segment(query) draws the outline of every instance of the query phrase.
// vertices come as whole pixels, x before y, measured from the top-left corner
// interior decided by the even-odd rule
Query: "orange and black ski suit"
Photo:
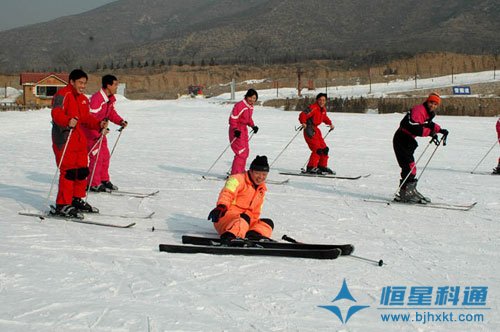
[[[245,238],[248,231],[254,231],[266,237],[270,238],[272,234],[272,227],[269,223],[268,219],[260,219],[260,215],[267,189],[265,182],[259,185],[255,185],[250,178],[248,172],[231,175],[228,179],[224,187],[221,191],[216,205],[225,205],[228,209],[224,216],[219,219],[218,222],[213,223],[215,228],[220,235],[226,232],[229,232],[240,238]]]

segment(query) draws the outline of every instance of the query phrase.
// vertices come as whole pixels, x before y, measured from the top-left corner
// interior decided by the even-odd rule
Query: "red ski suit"
[[[89,128],[82,128],[87,138],[87,145],[90,161],[89,167],[91,174],[94,172],[91,184],[91,186],[98,186],[104,181],[110,181],[109,170],[110,154],[107,142],[107,137],[104,136],[101,144],[100,153],[98,141],[101,136],[100,130],[96,130]],[[90,112],[93,117],[100,121],[107,119],[117,125],[121,125],[124,121],[116,112],[115,107],[116,97],[113,95],[107,96],[105,91],[102,89],[90,97]]]
[[[255,125],[252,118],[253,112],[253,106],[248,104],[245,99],[234,105],[229,118],[229,141],[231,142],[235,137],[234,131],[238,129],[241,133],[240,137],[235,139],[231,146],[232,149],[235,154],[232,165],[231,174],[236,174],[245,172],[246,166],[246,161],[249,155],[249,142],[248,127],[254,127]]]
[[[213,223],[215,228],[220,235],[226,232],[230,232],[237,237],[245,238],[248,231],[253,230],[266,237],[271,237],[272,233],[272,227],[267,223],[261,220],[260,216],[267,188],[264,182],[257,186],[251,181],[248,171],[243,173],[231,175],[219,195],[217,205],[225,205],[228,209],[224,216],[219,219],[218,222]],[[250,219],[249,223],[240,214],[246,214]]]
[[[89,102],[87,98],[84,94],[79,94],[71,84],[69,84],[54,95],[52,103],[52,132],[53,150],[55,155],[56,163],[59,167],[65,146],[66,146],[62,163],[60,167],[59,187],[56,204],[61,205],[71,205],[73,197],[80,198],[85,197],[88,172],[87,139],[82,130],[82,126],[87,126],[96,130],[100,129],[100,122],[89,114]],[[69,122],[73,117],[78,119],[77,125],[71,130],[68,126]]]
[[[326,107],[321,108],[316,102],[307,108],[306,110],[301,112],[299,116],[299,121],[301,124],[305,123],[304,136],[306,142],[311,151],[311,155],[308,162],[307,167],[327,167],[328,163],[328,155],[329,149],[324,140],[321,132],[318,126],[322,123],[331,126],[332,122],[327,115]]]

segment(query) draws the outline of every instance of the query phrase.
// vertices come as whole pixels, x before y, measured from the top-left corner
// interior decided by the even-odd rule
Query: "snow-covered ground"
[[[200,178],[227,145],[227,118],[232,105],[219,103],[222,97],[212,99],[183,99],[172,101],[129,101],[121,97],[116,108],[130,124],[121,137],[111,163],[112,181],[123,190],[146,191],[159,188],[159,195],[143,199],[94,194],[88,200],[104,213],[155,213],[154,219],[136,219],[137,225],[130,229],[115,229],[50,219],[40,222],[37,218],[18,215],[18,211],[43,209],[56,167],[51,147],[49,110],[1,113],[0,224],[0,331],[437,331],[498,331],[500,299],[499,237],[500,233],[500,176],[469,174],[496,140],[495,118],[449,117],[438,115],[435,121],[450,131],[447,147],[439,147],[419,183],[419,190],[437,202],[460,203],[479,202],[468,212],[365,202],[369,198],[390,198],[398,185],[399,171],[392,149],[392,136],[401,119],[401,114],[330,114],[337,128],[327,139],[331,149],[331,165],[339,175],[372,175],[356,181],[293,177],[287,185],[270,185],[263,214],[275,221],[275,239],[285,234],[307,243],[354,243],[357,255],[386,262],[383,267],[351,258],[342,257],[334,261],[278,258],[196,255],[160,253],[157,248],[160,243],[179,243],[182,234],[212,236],[216,233],[207,218],[224,183]],[[251,160],[258,154],[274,159],[293,136],[298,114],[257,106],[253,117],[261,131],[251,139]],[[300,134],[273,166],[269,179],[286,179],[278,171],[297,170],[305,164],[309,151]],[[345,321],[347,309],[354,304],[368,307],[356,313],[344,324],[331,312],[318,306],[339,306]],[[457,303],[435,304],[444,297],[436,293],[445,286],[460,287]],[[482,315],[483,322],[443,322],[448,313]],[[499,149],[494,148],[477,170],[487,173],[496,165]],[[397,304],[397,292],[384,303],[383,290],[399,286],[406,287],[402,306]],[[212,170],[221,175],[230,167],[233,153],[227,152]],[[381,314],[402,314],[411,313],[410,322],[382,322]],[[422,300],[416,310],[413,292],[429,290],[432,286],[431,303]],[[344,280],[357,303],[345,299],[334,301]],[[416,313],[439,315],[439,321],[424,323]],[[428,139],[419,139],[418,156],[427,145]],[[132,220],[98,217],[109,222],[122,223]],[[111,146],[118,133],[114,130],[108,137]],[[433,146],[428,149],[423,162],[432,154]],[[262,99],[273,92],[259,91]],[[55,199],[55,188],[49,202]]]
[[[485,71],[481,72],[464,73],[423,79],[417,79],[417,83],[415,87],[415,80],[411,77],[407,80],[393,80],[386,83],[381,83],[367,84],[363,84],[348,86],[333,86],[318,88],[315,90],[302,89],[302,96],[314,96],[320,92],[327,92],[330,97],[355,98],[364,97],[378,98],[386,96],[390,94],[396,94],[402,92],[417,92],[430,89],[449,87],[450,89],[448,94],[443,94],[443,96],[452,95],[452,86],[470,85],[471,84],[496,82],[500,81],[500,76],[498,72],[494,71]],[[259,91],[259,101],[263,101],[271,99],[297,98],[297,88],[280,88],[276,94],[276,89],[271,89]],[[214,98],[218,100],[226,100],[230,98],[230,93],[226,93]],[[237,100],[243,98],[246,91],[240,91],[236,93]],[[250,84],[259,83],[259,81],[251,80],[243,82]],[[472,88],[472,96],[478,96]]]

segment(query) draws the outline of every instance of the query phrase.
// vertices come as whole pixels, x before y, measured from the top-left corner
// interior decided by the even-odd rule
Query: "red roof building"
[[[23,88],[23,105],[31,105],[50,106],[54,95],[59,89],[67,85],[68,78],[69,74],[65,73],[20,73],[20,83]]]

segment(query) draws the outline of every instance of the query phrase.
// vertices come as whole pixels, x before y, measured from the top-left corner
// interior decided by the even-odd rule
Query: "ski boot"
[[[320,166],[318,167],[321,174],[332,175],[336,175],[336,172],[329,168],[325,166],[325,167]]]
[[[431,202],[431,200],[420,193],[419,193],[416,188],[417,182],[415,179],[415,181],[407,182],[400,190],[399,195],[397,194],[394,200],[397,201],[405,203],[413,203],[426,204]]]
[[[110,190],[110,191],[114,190],[118,190],[118,187],[113,184],[109,181],[103,181],[101,185],[105,187],[103,188]]]
[[[82,199],[81,198],[77,198],[75,197],[72,202],[72,206],[78,210],[79,212],[88,213],[99,213],[99,209],[96,208],[91,206],[91,205]]]
[[[247,239],[251,241],[266,242],[274,242],[271,239],[253,230],[251,230],[247,232],[245,236],[246,238]]]
[[[307,166],[306,170],[302,170],[302,173],[305,174],[321,174],[321,172],[318,167],[315,167]]]
[[[221,246],[228,247],[256,247],[257,245],[249,240],[237,237],[232,233],[228,232],[226,232],[221,235],[220,240],[221,238]]]
[[[55,206],[57,207],[52,206],[50,211],[49,214],[54,216],[66,218],[69,218],[84,219],[84,215],[77,210],[74,206],[70,205],[61,205],[59,204]]]
[[[493,169],[492,174],[493,175],[500,175],[500,164],[495,168]]]
[[[110,192],[110,189],[106,188],[103,184],[99,184],[98,186],[90,186],[88,187],[88,191],[95,192]]]

